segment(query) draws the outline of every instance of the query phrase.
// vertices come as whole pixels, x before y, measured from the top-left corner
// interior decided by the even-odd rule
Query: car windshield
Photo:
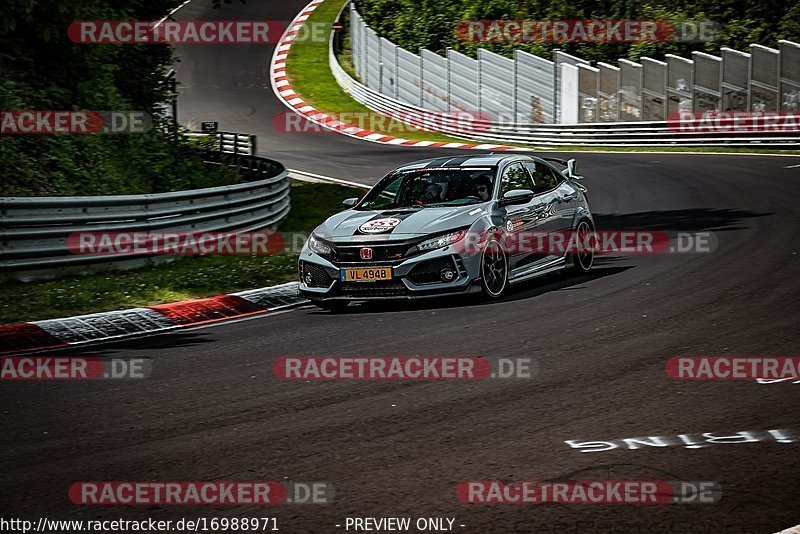
[[[367,194],[358,209],[369,210],[398,209],[416,209],[439,206],[456,206],[483,203],[491,199],[495,181],[496,169],[488,167],[483,168],[417,169],[394,172],[386,177]]]

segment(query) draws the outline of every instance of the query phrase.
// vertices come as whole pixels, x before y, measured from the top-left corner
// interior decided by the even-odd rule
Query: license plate
[[[345,268],[340,270],[341,281],[364,282],[369,282],[383,280],[390,280],[392,277],[392,268],[388,267],[383,267],[379,268]]]

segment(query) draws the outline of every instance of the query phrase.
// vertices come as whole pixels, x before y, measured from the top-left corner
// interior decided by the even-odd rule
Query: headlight
[[[427,240],[417,245],[417,249],[420,251],[424,251],[437,249],[445,247],[457,242],[464,238],[466,231],[460,230],[455,232]]]
[[[326,244],[318,237],[312,233],[309,238],[307,243],[310,250],[315,253],[322,256],[327,256],[332,254],[332,248]]]

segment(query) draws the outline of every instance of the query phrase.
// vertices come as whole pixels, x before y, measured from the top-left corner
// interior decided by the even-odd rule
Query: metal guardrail
[[[211,149],[217,151],[239,155],[245,155],[254,156],[257,152],[257,144],[256,135],[227,132],[218,132],[208,133],[190,132],[183,135],[188,137],[205,138],[209,138],[212,140]]]
[[[559,145],[614,146],[737,146],[794,148],[790,145],[800,145],[800,134],[775,131],[691,131],[691,127],[703,125],[700,120],[681,122],[680,127],[664,120],[625,122],[610,121],[563,124],[498,121],[491,118],[504,112],[517,118],[518,90],[509,85],[512,78],[516,80],[519,68],[515,61],[482,51],[486,57],[477,61],[449,50],[446,59],[422,49],[418,56],[401,49],[386,39],[378,36],[365,23],[351,5],[351,42],[354,49],[353,64],[360,76],[366,75],[364,84],[355,80],[338,63],[334,50],[334,40],[332,35],[329,56],[330,67],[339,85],[358,102],[379,113],[396,117],[403,122],[436,130],[454,137],[493,143],[548,146]],[[529,88],[544,102],[557,84],[552,75],[552,69],[537,64],[527,65],[524,60],[554,64],[527,54],[517,54],[514,60],[521,61],[531,79],[545,85]],[[454,96],[466,104],[476,99],[471,108],[486,113],[478,113],[479,119],[472,121],[469,129],[449,127],[447,122],[458,123],[454,110],[450,109]],[[500,62],[494,77],[487,76],[486,81],[494,82],[495,86],[483,88],[475,84],[475,71],[479,81],[481,65],[493,64],[490,60]],[[563,54],[556,54],[560,61],[580,74],[581,68],[570,63],[588,62]],[[453,121],[414,120],[413,114],[423,117],[453,117]],[[490,109],[485,107],[494,100],[480,98],[485,92],[504,105]],[[782,41],[787,51],[786,58],[799,45]],[[602,79],[593,81],[602,94],[606,89]],[[618,83],[611,90],[616,93]],[[599,70],[582,65],[592,71]],[[403,138],[402,133],[392,134]]]
[[[262,230],[279,222],[290,211],[289,182],[286,169],[278,162],[251,155],[232,156],[218,152],[206,155],[207,164],[232,165],[238,166],[245,182],[227,186],[154,194],[70,197],[0,197],[0,273],[23,279],[34,279],[52,275],[62,269],[68,272],[82,271],[97,264],[132,265],[147,258],[149,254],[91,255],[72,255],[67,246],[67,238],[75,232],[127,232],[142,231],[165,232],[248,232]]]

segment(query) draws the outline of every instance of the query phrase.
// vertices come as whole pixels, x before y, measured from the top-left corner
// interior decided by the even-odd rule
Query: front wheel
[[[576,274],[584,274],[588,273],[593,265],[594,249],[596,242],[594,235],[594,228],[588,220],[584,219],[579,222],[576,231],[576,244],[578,250],[571,253],[572,261],[571,271]]]
[[[508,280],[508,262],[507,257],[502,247],[496,238],[491,238],[486,244],[483,251],[481,261],[481,286],[483,296],[490,298],[500,298],[506,289]]]

